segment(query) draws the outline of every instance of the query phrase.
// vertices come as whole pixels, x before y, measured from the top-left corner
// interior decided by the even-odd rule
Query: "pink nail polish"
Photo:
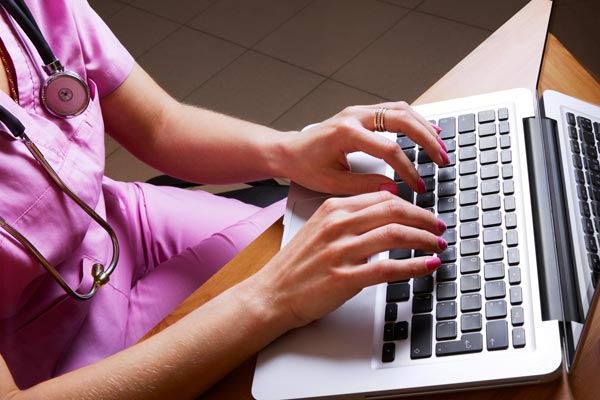
[[[426,186],[424,180],[421,178],[419,178],[417,182],[417,188],[419,193],[425,193],[426,191]]]
[[[398,188],[396,184],[392,183],[385,183],[381,185],[380,184],[379,190],[382,191],[387,191],[395,195],[398,195]]]
[[[440,153],[443,163],[443,165],[445,165],[449,164],[449,160],[448,155],[445,150],[441,150]]]
[[[443,238],[439,237],[438,240],[438,247],[443,251],[448,247],[448,243]]]
[[[440,233],[444,233],[446,231],[447,227],[443,220],[439,219],[438,218],[437,223],[438,229]]]
[[[437,257],[432,257],[428,259],[427,258],[426,265],[427,269],[431,272],[435,271],[441,264],[441,260]]]
[[[431,124],[431,126],[435,129],[438,134],[442,131],[442,128],[435,124]]]
[[[447,148],[445,144],[441,138],[440,137],[436,137],[436,139],[444,151],[447,152]]]

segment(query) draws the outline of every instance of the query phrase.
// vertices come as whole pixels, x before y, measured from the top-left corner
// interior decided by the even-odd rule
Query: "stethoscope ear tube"
[[[2,106],[0,104],[0,120],[8,129],[14,138],[18,139],[22,138],[25,132],[25,128],[21,122],[11,113]]]

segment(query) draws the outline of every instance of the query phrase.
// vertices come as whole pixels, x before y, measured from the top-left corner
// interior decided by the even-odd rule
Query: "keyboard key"
[[[511,230],[506,232],[506,245],[510,247],[518,245],[518,232],[515,230]]]
[[[394,329],[394,336],[393,340],[403,340],[408,338],[408,322],[406,321],[401,321],[397,322],[393,325]]]
[[[479,130],[478,128],[479,136],[482,137],[488,136],[492,135],[496,135],[496,124],[494,123],[485,123],[479,125]]]
[[[499,181],[496,179],[494,180],[488,180],[482,181],[481,186],[481,191],[482,195],[492,194],[499,193],[500,189],[500,185]]]
[[[495,136],[488,136],[480,139],[479,145],[479,149],[482,151],[493,149],[496,149],[497,145],[497,140]],[[502,139],[506,138],[510,138],[508,136],[504,136],[500,138],[501,143],[502,143]]]
[[[431,314],[421,314],[412,316],[411,343],[411,351],[410,355],[411,359],[418,359],[431,357],[432,351],[433,318]]]
[[[501,121],[499,124],[499,133],[502,135],[508,134],[510,131],[510,126],[508,121]]]
[[[446,224],[447,228],[452,228],[456,226],[456,213],[441,213],[437,216]]]
[[[505,180],[507,181],[503,181],[503,191],[504,195],[510,195],[514,193],[514,181],[512,180]]]
[[[522,291],[521,287],[517,286],[513,287],[511,287],[509,291],[509,296],[511,305],[517,305],[521,304],[523,300],[522,295]]]
[[[484,229],[483,234],[483,240],[484,244],[492,244],[502,242],[503,238],[503,230],[500,228],[487,228],[489,229]]]
[[[482,306],[481,301],[481,296],[478,292],[474,294],[467,294],[461,296],[461,312],[480,311]]]
[[[490,227],[494,226],[501,225],[502,221],[502,215],[500,211],[498,210],[494,210],[496,211],[485,211],[483,214],[482,222],[484,227]]]
[[[457,169],[449,167],[451,168],[440,168],[438,171],[438,181],[440,182],[453,181],[456,179],[456,170]]]
[[[507,120],[509,115],[508,114],[508,109],[506,108],[501,108],[499,109],[498,110],[498,119],[501,121]]]
[[[415,147],[415,143],[408,137],[405,136],[397,139],[397,143],[400,145],[403,150],[410,149]]]
[[[384,325],[383,336],[383,340],[386,341],[393,341],[394,339],[394,324],[392,323],[387,323]]]
[[[485,280],[503,279],[505,275],[503,263],[499,262],[495,262],[493,263],[489,263],[485,264],[484,269],[484,276]]]
[[[460,115],[458,118],[458,133],[473,132],[475,129],[475,115],[473,114],[468,114],[466,115]]]
[[[479,203],[478,202],[478,191],[476,190],[469,190],[465,191],[461,191],[459,197],[459,202],[461,206],[471,205]]]
[[[438,256],[442,262],[443,263],[451,263],[455,262],[457,258],[456,255],[456,247],[452,246],[449,246],[445,251],[438,255]]]
[[[573,165],[578,169],[582,169],[583,168],[583,164],[580,156],[573,154],[572,157],[573,161]]]
[[[495,111],[493,110],[485,110],[487,111],[482,111],[478,113],[478,122],[481,124],[495,121]]]
[[[572,153],[576,154],[580,154],[581,151],[580,150],[579,144],[577,140],[571,140],[570,143],[570,148]]]
[[[444,321],[442,322],[437,322],[436,327],[436,339],[439,340],[455,339],[457,335],[457,327],[455,321]]]
[[[480,153],[480,162],[482,165],[489,164],[494,164],[498,162],[498,152],[495,150],[488,150]]]
[[[461,147],[470,146],[475,145],[476,141],[476,135],[473,133],[464,133],[459,135],[458,140],[458,145]]]
[[[466,274],[479,272],[480,270],[480,257],[478,256],[473,256],[471,257],[465,257],[461,258],[460,263],[460,271],[462,275]]]
[[[508,264],[512,266],[520,263],[519,249],[515,247],[514,248],[510,248],[507,250],[507,254]]]
[[[508,325],[506,321],[493,321],[486,323],[486,341],[488,350],[499,350],[508,348]]]
[[[511,310],[511,322],[513,326],[520,326],[524,324],[524,311],[522,307],[513,307]]]
[[[483,210],[486,211],[499,209],[501,205],[501,199],[499,195],[486,195],[488,196],[483,196],[481,201]]]
[[[578,139],[578,135],[577,130],[574,126],[569,126],[568,129],[569,133],[569,137],[576,140]]]
[[[420,150],[418,154],[418,162],[419,164],[432,162],[431,158],[429,156],[425,150]]]
[[[509,135],[502,135],[504,136],[500,136],[500,148],[502,149],[506,149],[511,147],[511,139]]]
[[[382,357],[382,362],[385,363],[393,362],[395,358],[395,343],[391,342],[387,343],[383,343]]]
[[[433,307],[433,296],[430,294],[426,294],[424,295],[418,295],[413,297],[412,310],[412,314],[424,313],[428,313],[432,311]]]
[[[512,161],[512,153],[510,149],[506,149],[508,150],[502,150],[501,153],[501,162],[504,164],[511,163]]]
[[[467,332],[480,331],[482,328],[482,318],[481,314],[477,313],[470,314],[463,314],[461,317],[461,332]]]
[[[436,185],[435,177],[429,177],[423,179],[425,186],[427,192],[430,192],[434,190]]]
[[[436,344],[436,356],[440,357],[445,356],[464,354],[478,352],[482,351],[483,347],[483,336],[479,333],[463,334],[460,340],[452,341],[444,341]]]
[[[592,124],[591,120],[585,117],[581,116],[577,116],[577,126],[586,131],[592,131]]]
[[[477,155],[477,150],[475,146],[472,146],[468,147],[464,147],[459,149],[459,160],[461,161],[465,161],[475,159]]]
[[[443,197],[438,200],[438,213],[443,213],[452,212],[456,210],[456,199],[453,197]]]
[[[505,225],[507,229],[511,229],[516,228],[517,224],[517,217],[516,213],[512,212],[511,213],[507,213],[505,216]]]
[[[575,117],[573,113],[567,113],[567,123],[570,125],[575,126],[576,124]]]
[[[417,277],[413,279],[413,294],[422,294],[429,293],[433,292],[434,281],[432,275],[427,275],[429,276]]]
[[[408,150],[404,150],[404,152],[407,157],[410,161],[414,163],[416,158],[416,151],[413,149],[406,149]]]
[[[446,167],[451,167],[456,165],[456,153],[449,153],[448,156],[448,164],[446,164]]]
[[[456,193],[456,184],[453,182],[443,182],[445,183],[440,183],[438,186],[438,197],[443,197],[454,196]]]
[[[450,139],[455,137],[456,133],[456,121],[454,117],[447,118],[443,118],[438,121],[438,125],[442,130],[440,135],[441,139]]]
[[[457,313],[456,312],[456,301],[444,301],[436,303],[436,314],[437,320],[441,320],[452,319],[456,318]]]
[[[460,220],[462,222],[464,222],[476,220],[479,218],[479,208],[476,206],[466,206],[468,207],[463,207],[459,210]]]
[[[456,269],[456,265],[454,264],[442,264],[436,271],[436,278],[437,282],[450,281],[455,280],[457,276]]]
[[[403,182],[397,184],[398,192],[398,197],[399,197],[410,203],[414,203],[414,194],[413,190],[405,183]]]
[[[501,318],[505,318],[507,314],[507,306],[505,300],[496,300],[487,302],[485,306],[485,310],[486,318],[489,319]]]
[[[588,253],[588,265],[590,269],[596,271],[600,271],[600,257],[596,254],[594,254]]]
[[[461,176],[464,175],[475,174],[477,171],[477,163],[475,160],[465,161],[459,164],[459,173]]]
[[[481,179],[486,180],[484,179],[498,178],[499,176],[499,169],[498,165],[485,165],[480,167],[480,175]]]
[[[453,245],[456,244],[457,238],[457,233],[455,229],[447,229],[442,236],[442,237],[449,245]]]
[[[400,283],[396,284],[388,284],[387,289],[386,298],[386,302],[390,303],[391,302],[403,302],[408,300],[410,295],[410,285],[407,283]]]
[[[504,207],[505,211],[509,212],[511,211],[515,211],[516,207],[516,201],[514,197],[513,196],[509,196],[504,198]]]
[[[513,166],[511,165],[503,165],[502,168],[502,175],[503,179],[509,179],[513,178]]]
[[[389,257],[390,259],[399,260],[407,259],[411,257],[411,249],[391,249],[389,253]]]
[[[525,347],[526,343],[525,334],[525,330],[522,328],[514,328],[512,331],[513,348],[521,348]]]
[[[434,176],[435,174],[435,164],[431,163],[426,163],[428,164],[422,164],[417,167],[417,171],[421,177],[426,178],[424,177]]]
[[[508,269],[509,283],[512,285],[520,284],[521,280],[521,276],[520,269],[519,267],[512,267]]]
[[[506,296],[506,289],[504,281],[491,281],[493,282],[487,282],[484,286],[484,290],[486,300],[494,299],[503,298]]]
[[[461,292],[464,293],[479,291],[481,287],[480,276],[475,274],[471,275],[461,276],[460,280],[460,284]]]
[[[395,303],[388,303],[390,304],[386,304],[385,313],[385,321],[388,322],[392,322],[396,320],[397,316],[397,304]]]
[[[468,222],[470,223],[465,223],[461,224],[460,229],[460,233],[461,239],[471,238],[478,237],[479,235],[479,224],[476,222]]]
[[[479,239],[465,239],[467,240],[462,240],[460,244],[460,250],[461,256],[469,256],[479,254],[480,250],[480,244]]]
[[[483,252],[483,256],[484,262],[500,261],[503,260],[504,254],[504,247],[500,244],[496,244],[498,245],[491,245],[485,246]]]
[[[456,288],[456,283],[452,282],[437,283],[436,294],[436,298],[438,301],[455,299],[457,295]]]
[[[424,208],[429,207],[433,207],[435,203],[435,196],[433,192],[427,192],[425,193],[421,193],[417,194],[416,203],[417,206]]]
[[[448,153],[453,152],[456,150],[456,140],[452,139],[445,139],[447,140],[443,140],[444,144],[446,147]]]

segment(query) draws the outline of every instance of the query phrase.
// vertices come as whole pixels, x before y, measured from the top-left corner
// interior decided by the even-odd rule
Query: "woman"
[[[0,72],[0,104],[16,116],[66,184],[111,224],[121,244],[121,258],[113,276],[91,301],[78,302],[67,296],[22,246],[2,231],[0,256],[0,398],[165,398],[176,391],[183,398],[196,396],[240,362],[288,330],[301,326],[329,313],[366,286],[430,273],[441,264],[437,256],[366,264],[369,255],[395,247],[412,247],[439,254],[447,245],[440,237],[446,226],[428,212],[397,199],[395,182],[383,176],[351,174],[345,154],[361,150],[387,161],[415,191],[424,192],[425,184],[397,144],[373,134],[375,109],[384,107],[387,130],[405,132],[441,166],[449,161],[438,130],[404,103],[351,107],[304,133],[282,132],[175,102],[136,63],[85,1],[57,0],[50,2],[28,2],[33,15],[57,57],[89,83],[94,99],[83,114],[67,120],[52,116],[40,105],[39,90],[43,80],[6,12],[0,22],[3,68]],[[313,190],[357,196],[327,200],[289,245],[254,276],[232,288],[149,340],[136,344],[140,337],[283,213],[283,202],[261,209],[205,193],[113,181],[103,176],[104,158],[103,134],[105,130],[141,160],[171,175],[195,182],[216,183],[252,181],[269,177],[287,177]],[[90,288],[92,264],[107,263],[112,253],[108,235],[56,187],[19,141],[11,140],[1,137],[0,217],[17,227],[57,268],[69,284],[83,292]]]

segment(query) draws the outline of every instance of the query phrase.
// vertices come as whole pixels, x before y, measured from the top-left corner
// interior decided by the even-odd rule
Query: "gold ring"
[[[377,108],[375,112],[374,121],[375,131],[384,132],[386,131],[385,124],[385,114],[387,110],[386,108]]]

